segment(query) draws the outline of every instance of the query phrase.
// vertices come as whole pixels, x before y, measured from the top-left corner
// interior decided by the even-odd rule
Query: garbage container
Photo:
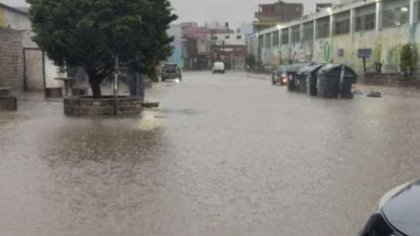
[[[340,83],[340,89],[341,97],[344,98],[352,99],[354,96],[352,89],[353,89],[353,85],[357,83],[358,76],[356,72],[351,68],[347,66],[346,65],[344,75]]]
[[[298,73],[301,69],[302,68],[307,66],[311,64],[294,64],[287,67],[286,71],[288,78],[288,90],[291,91],[301,91],[301,82],[298,78]]]
[[[297,71],[294,71],[294,69],[292,65],[291,65],[286,68],[286,73],[288,80],[287,84],[288,90],[289,91],[294,92],[292,91],[296,91],[296,75]]]
[[[346,65],[342,64],[327,64],[320,68],[318,74],[317,88],[318,92],[318,96],[325,98],[338,98],[339,95],[344,98],[353,98],[352,89],[352,85],[357,82],[357,75],[354,70]]]
[[[307,66],[300,68],[298,72],[297,71],[296,81],[298,86],[296,87],[296,91],[302,93],[306,93],[307,89],[307,80],[308,70],[308,66]]]
[[[317,96],[318,94],[317,87],[318,75],[318,71],[326,64],[317,64],[319,65],[314,65],[307,67],[305,71],[306,77],[306,91],[309,95],[313,96]]]

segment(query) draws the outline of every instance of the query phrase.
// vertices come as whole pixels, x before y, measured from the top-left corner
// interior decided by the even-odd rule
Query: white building
[[[244,46],[246,45],[246,41],[245,34],[243,33],[217,33],[219,34],[214,34],[211,36],[216,45],[222,45],[224,42],[224,45],[237,46]]]

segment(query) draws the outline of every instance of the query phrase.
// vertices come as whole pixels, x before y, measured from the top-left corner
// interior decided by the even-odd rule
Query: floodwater
[[[406,96],[388,95],[378,99],[358,96],[353,100],[324,100],[287,92],[284,88],[270,85],[270,81],[247,78],[244,73],[230,73],[223,75],[213,75],[208,72],[184,73],[184,82],[179,84],[165,83],[148,91],[149,100],[161,101],[161,108],[145,111],[141,117],[115,118],[70,118],[63,115],[62,103],[58,101],[45,101],[37,95],[23,96],[19,101],[20,110],[16,113],[0,112],[0,236],[109,236],[156,235],[160,236],[305,235],[357,235],[383,193],[395,186],[420,177],[420,99]]]

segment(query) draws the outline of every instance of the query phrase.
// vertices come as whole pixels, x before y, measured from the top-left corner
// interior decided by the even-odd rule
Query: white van
[[[225,66],[224,62],[223,62],[218,61],[214,63],[212,71],[214,73],[225,73]]]

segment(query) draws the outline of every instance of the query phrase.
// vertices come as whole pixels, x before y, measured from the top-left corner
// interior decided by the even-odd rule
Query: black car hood
[[[420,180],[409,185],[393,196],[382,208],[382,212],[390,224],[401,232],[409,236],[420,236]]]

